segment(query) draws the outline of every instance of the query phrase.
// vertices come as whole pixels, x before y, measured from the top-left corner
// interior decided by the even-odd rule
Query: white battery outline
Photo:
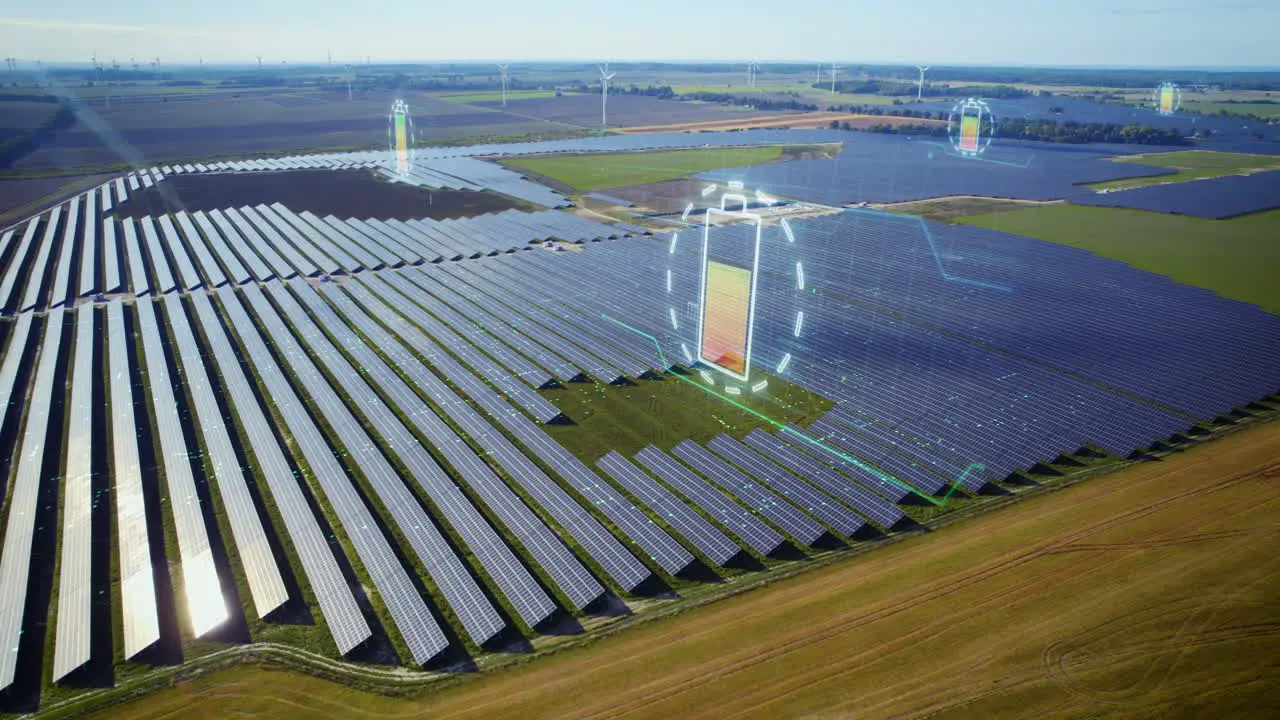
[[[697,349],[699,361],[738,381],[747,382],[750,375],[753,338],[757,282],[759,274],[759,258],[762,228],[762,219],[760,215],[747,212],[747,198],[742,194],[726,194],[721,197],[720,208],[710,208],[706,211],[701,258],[701,277],[699,297]],[[704,353],[704,338],[707,320],[707,306],[708,274],[710,254],[709,249],[713,219],[726,218],[744,220],[753,225],[755,229],[750,270],[751,274],[747,315],[747,323],[742,372],[721,365],[716,358],[707,358]],[[730,200],[740,201],[742,210],[729,209]],[[748,269],[729,263],[720,263],[743,270]]]

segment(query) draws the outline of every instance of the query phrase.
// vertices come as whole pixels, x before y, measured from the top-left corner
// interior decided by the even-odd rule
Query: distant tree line
[[[960,85],[953,86],[945,83],[928,83],[923,89],[923,97],[980,96],[986,98],[1014,99],[1028,97],[1035,94],[1028,90],[1008,85],[982,86]],[[916,82],[873,79],[837,80],[835,87],[839,93],[872,94],[897,97],[916,97],[920,92],[918,80]],[[812,84],[812,88],[820,90],[831,90],[831,82],[824,83],[819,81]]]
[[[1159,129],[1144,125],[1122,125],[1107,123],[1058,122],[1050,120],[1029,120],[1015,118],[994,123],[993,137],[1075,144],[1092,143],[1137,144],[1169,146],[1184,146],[1192,143],[1176,130]],[[877,124],[866,127],[865,132],[919,136],[948,136],[949,126],[941,124]]]

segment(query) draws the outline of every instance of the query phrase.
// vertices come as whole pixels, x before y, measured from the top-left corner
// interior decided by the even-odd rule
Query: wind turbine
[[[610,73],[608,69],[608,64],[607,62],[599,67],[602,79],[602,130],[607,129],[607,105],[608,83],[612,78],[616,76],[616,72]]]
[[[500,76],[502,99],[502,105],[505,107],[507,103],[507,86],[509,74],[509,64],[497,64],[500,71]]]
[[[748,69],[749,85],[754,89],[757,85],[757,75],[760,69],[760,65],[758,61],[753,60],[748,63]]]
[[[352,67],[350,64],[346,64],[345,67],[346,75],[346,79],[348,94],[348,100],[351,101],[352,99],[351,76]]]
[[[922,97],[923,85],[925,77],[925,72],[930,69],[930,66],[921,66],[917,65],[920,74],[918,92],[918,102],[922,102]]]
[[[839,69],[839,66],[833,63],[831,67],[831,94],[835,95],[836,91],[836,76]]]
[[[154,67],[157,78],[158,78],[161,66],[160,58],[158,56],[153,59]]]
[[[257,58],[257,63],[260,70],[262,67],[262,57],[260,56],[256,56]]]

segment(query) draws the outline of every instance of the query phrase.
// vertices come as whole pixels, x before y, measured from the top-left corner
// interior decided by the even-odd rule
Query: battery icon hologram
[[[966,106],[961,118],[959,150],[969,152],[977,152],[979,148],[979,139],[981,119],[981,107],[971,107]],[[975,114],[970,114],[971,110]]]
[[[698,334],[698,360],[739,381],[747,381],[750,373],[760,242],[762,225],[760,216],[746,211],[747,203],[745,196],[728,194],[721,198],[721,207],[708,209],[704,228]],[[721,228],[713,235],[711,227],[724,220],[737,220],[737,225]],[[728,204],[730,200],[741,201],[742,210],[730,210]]]
[[[1159,108],[1161,113],[1166,114],[1172,114],[1174,111],[1174,90],[1170,85],[1161,86]]]
[[[396,100],[392,107],[393,123],[394,145],[397,172],[402,175],[407,175],[409,171],[409,135],[408,106],[401,100]]]

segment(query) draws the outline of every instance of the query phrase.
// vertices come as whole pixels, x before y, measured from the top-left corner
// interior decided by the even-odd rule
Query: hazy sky
[[[0,8],[0,53],[30,60],[86,62],[94,52],[102,60],[159,57],[168,62],[252,62],[260,54],[266,62],[323,60],[329,50],[338,62],[371,56],[376,60],[693,59],[732,60],[754,56],[764,61],[818,60],[889,62],[1152,66],[1280,66],[1280,0],[1253,2],[1202,0],[829,0],[630,0],[626,1],[495,0],[391,2],[336,0],[215,0],[196,3],[179,0],[7,0]]]

